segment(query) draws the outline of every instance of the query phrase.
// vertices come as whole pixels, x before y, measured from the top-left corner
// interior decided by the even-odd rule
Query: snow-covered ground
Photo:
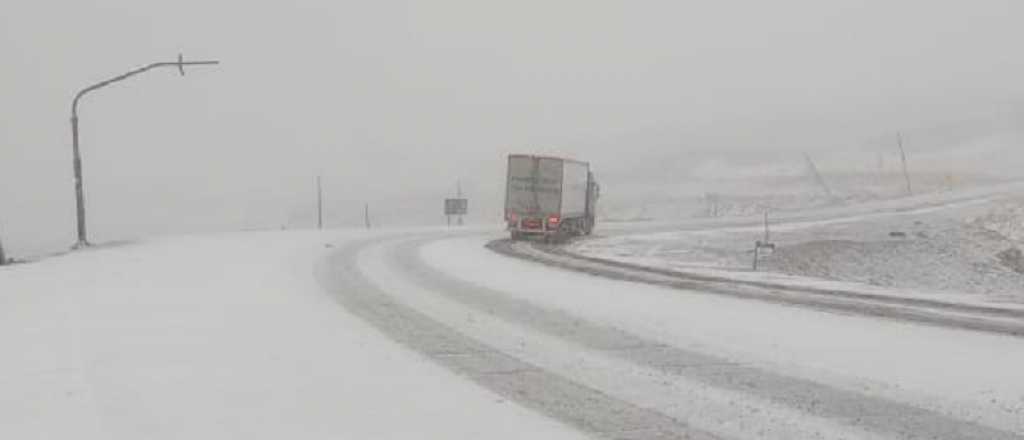
[[[962,296],[965,301],[1024,302],[1024,269],[1020,251],[1024,203],[1019,197],[1020,183],[955,193],[935,194],[832,209],[771,214],[768,239],[777,246],[776,251],[759,260],[759,272],[752,272],[754,241],[765,239],[764,227],[750,217],[745,222],[727,220],[675,225],[659,225],[657,232],[632,232],[627,228],[613,227],[603,237],[579,242],[571,247],[572,252],[595,257],[687,272],[733,277],[737,279],[823,285],[822,280],[846,290],[880,291],[879,287],[911,295]]]
[[[0,269],[0,342],[6,351],[0,367],[0,438],[635,438],[881,439],[885,438],[1012,439],[1024,437],[1024,382],[1019,380],[1019,365],[1024,364],[1024,339],[696,293],[636,283],[610,280],[503,257],[483,246],[503,234],[494,229],[307,232],[256,232],[163,238],[92,249]]]
[[[347,312],[314,280],[314,264],[331,251],[325,243],[341,243],[365,233],[268,232],[166,238],[78,252],[29,264],[0,267],[0,437],[5,439],[316,438],[328,439],[445,438],[578,438],[576,432],[462,380],[452,373],[399,346]]]
[[[610,183],[597,207],[599,219],[603,221],[685,221],[696,218],[720,218],[758,215],[767,207],[778,213],[846,207],[905,199],[907,194],[906,182],[902,174],[880,174],[848,168],[823,172],[821,184],[804,164],[798,163],[795,170],[773,170],[769,164],[750,165],[750,173],[734,170],[723,170],[719,173],[712,170],[697,176],[682,175],[647,183],[641,179],[627,179]],[[1004,183],[1009,180],[975,175],[955,175],[939,172],[926,173],[920,172],[912,175],[913,191],[917,196],[941,197],[952,192],[962,193]]]

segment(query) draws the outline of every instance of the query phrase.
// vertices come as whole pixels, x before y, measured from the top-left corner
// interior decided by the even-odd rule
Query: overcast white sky
[[[183,0],[151,2],[134,0],[4,1],[0,21],[0,235],[12,248],[29,249],[73,242],[74,212],[68,113],[74,91],[138,65],[176,57],[220,59],[221,67],[194,69],[181,78],[172,70],[152,72],[87,96],[81,105],[82,141],[90,231],[99,240],[162,233],[308,224],[314,174],[324,174],[333,224],[356,224],[365,199],[384,217],[399,218],[404,211],[437,206],[459,176],[479,207],[500,196],[505,152],[540,151],[576,156],[620,179],[647,157],[681,164],[698,151],[825,150],[871,143],[898,130],[931,134],[929,144],[943,144],[941,126],[967,127],[961,131],[1003,130],[1021,123],[1024,99],[1024,3],[1016,0],[823,1],[819,0],[731,1],[472,0],[287,2]]]

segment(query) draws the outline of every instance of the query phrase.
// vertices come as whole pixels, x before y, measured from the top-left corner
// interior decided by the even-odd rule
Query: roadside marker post
[[[764,236],[763,240],[756,240],[753,255],[753,270],[757,272],[761,249],[770,250],[770,253],[774,253],[776,246],[775,244],[770,242],[770,232],[768,220],[768,209],[766,208],[764,212]]]

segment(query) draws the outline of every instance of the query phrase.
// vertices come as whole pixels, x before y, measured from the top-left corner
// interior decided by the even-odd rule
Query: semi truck
[[[511,153],[508,157],[506,188],[505,218],[512,240],[519,240],[531,236],[539,237],[546,241],[561,241],[571,236],[590,235],[595,225],[595,210],[600,190],[588,163],[564,158]]]

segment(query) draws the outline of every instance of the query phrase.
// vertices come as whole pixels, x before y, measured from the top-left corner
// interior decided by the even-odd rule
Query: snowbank
[[[753,242],[764,239],[764,226],[716,226],[710,223],[689,227],[681,224],[675,231],[648,233],[629,233],[625,229],[612,232],[598,231],[611,236],[582,241],[572,246],[571,251],[589,256],[693,273],[713,272],[744,280],[780,280],[801,285],[820,284],[820,280],[844,283],[844,290],[900,289],[889,293],[903,295],[961,296],[956,301],[971,302],[978,300],[1024,302],[1024,262],[1019,250],[1024,248],[1019,239],[1024,230],[1024,207],[1005,196],[976,191],[924,196],[912,200],[862,205],[859,212],[852,208],[772,215],[769,240],[777,245],[777,251],[759,262],[759,273],[751,272]],[[1000,191],[1017,191],[1021,185],[991,187]]]

